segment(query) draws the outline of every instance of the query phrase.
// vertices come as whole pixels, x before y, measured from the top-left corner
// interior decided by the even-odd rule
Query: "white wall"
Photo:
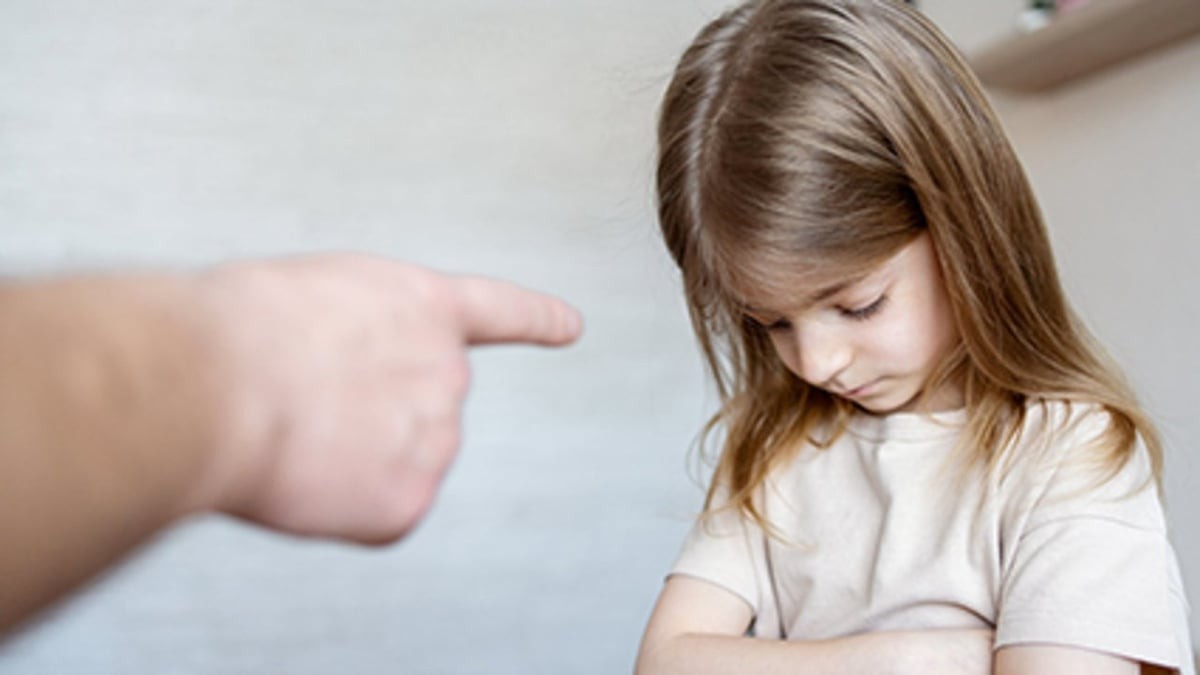
[[[1159,425],[1167,445],[1165,480],[1168,514],[1192,606],[1200,608],[1200,531],[1193,520],[1200,511],[1200,458],[1196,451],[1200,435],[1200,356],[1193,343],[1200,329],[1200,97],[1200,38],[1193,38],[1040,95],[1016,96],[996,93],[997,108],[1024,163],[1048,221],[1064,281],[1080,313],[1121,363]],[[1013,2],[930,0],[921,6],[967,51],[999,37],[1012,26]],[[1200,645],[1200,621],[1192,620],[1193,640]]]

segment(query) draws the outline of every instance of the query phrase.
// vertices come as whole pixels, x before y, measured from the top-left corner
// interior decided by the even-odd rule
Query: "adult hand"
[[[183,515],[218,509],[285,532],[373,543],[392,541],[410,531],[428,509],[459,442],[461,409],[469,378],[466,350],[473,345],[510,342],[563,346],[580,335],[580,316],[561,301],[497,281],[450,276],[378,258],[342,255],[232,264],[197,274],[110,275],[0,284],[0,539],[7,554],[0,556],[0,633],[85,581]]]
[[[203,303],[210,315],[229,393],[221,444],[202,498],[215,507],[272,528],[300,534],[343,538],[366,543],[389,542],[407,533],[425,514],[459,445],[462,407],[469,383],[468,347],[496,343],[568,344],[579,336],[581,325],[579,314],[557,299],[491,279],[446,276],[418,267],[364,256],[323,256],[285,261],[242,263],[219,268],[201,277]]]

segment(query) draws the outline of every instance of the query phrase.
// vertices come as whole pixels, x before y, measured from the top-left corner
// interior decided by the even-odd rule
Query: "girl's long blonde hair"
[[[722,402],[701,438],[720,429],[724,444],[706,504],[710,508],[719,485],[732,503],[762,522],[753,497],[772,467],[805,441],[822,445],[836,438],[853,412],[852,404],[793,377],[776,355],[764,329],[744,315],[748,289],[803,292],[817,279],[869,270],[925,231],[931,236],[961,340],[927,385],[928,392],[952,380],[963,388],[968,418],[961,445],[970,462],[995,472],[1022,425],[1029,402],[1058,399],[1096,403],[1111,417],[1096,457],[1113,472],[1125,463],[1140,434],[1149,452],[1156,481],[1162,472],[1158,437],[1121,376],[1070,309],[1060,286],[1047,233],[1027,179],[980,86],[961,56],[929,21],[910,7],[887,0],[760,0],[744,3],[706,26],[683,55],[664,98],[659,126],[658,211],[665,243],[681,269],[692,322]]]

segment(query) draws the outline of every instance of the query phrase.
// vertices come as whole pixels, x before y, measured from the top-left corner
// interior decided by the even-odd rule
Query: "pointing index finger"
[[[582,329],[582,319],[578,311],[556,297],[523,288],[508,282],[477,277],[460,277],[452,279],[458,300],[458,312],[466,342],[471,345],[518,343],[558,346],[570,344],[578,338]]]

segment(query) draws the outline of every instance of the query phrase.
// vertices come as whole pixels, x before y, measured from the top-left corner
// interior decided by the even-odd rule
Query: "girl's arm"
[[[1122,675],[1153,674],[1170,672],[1104,653],[1075,648],[1046,645],[1007,646],[995,652],[993,670],[992,631],[983,630],[939,630],[867,633],[834,640],[795,642],[743,638],[753,616],[750,606],[736,594],[708,582],[684,576],[673,576],[666,582],[645,632],[636,667],[638,675],[680,673],[695,675],[730,673],[793,674],[820,673],[894,675],[952,673],[956,674],[1037,675],[1050,672],[1059,675]]]
[[[992,633],[986,630],[948,630],[868,633],[839,639],[799,642],[754,639],[743,637],[752,619],[752,610],[743,599],[722,587],[690,577],[674,576],[666,582],[645,632],[636,667],[637,675],[680,674],[702,675],[730,673],[791,674],[825,673],[878,675],[916,673],[923,675],[953,674],[975,675],[991,673]]]
[[[1113,655],[1079,648],[1045,645],[1022,645],[1001,648],[995,653],[995,675],[1037,675],[1043,673],[1054,673],[1058,675],[1129,675],[1166,673],[1171,672],[1156,666],[1145,665]]]

